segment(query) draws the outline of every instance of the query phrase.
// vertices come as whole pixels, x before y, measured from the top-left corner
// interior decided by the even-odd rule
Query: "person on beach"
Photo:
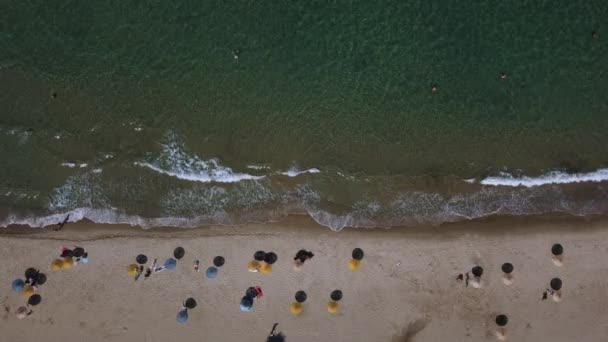
[[[68,214],[65,219],[61,222],[57,224],[57,227],[52,230],[57,231],[58,231],[62,229],[68,221],[70,216],[69,214]]]
[[[465,282],[465,287],[468,287],[469,283],[469,281],[470,277],[469,272],[467,272],[463,274],[459,274],[456,278],[457,281],[460,282]]]
[[[25,306],[22,306],[17,309],[15,313],[17,318],[19,319],[23,319],[29,316],[33,313],[33,311],[29,305]]]

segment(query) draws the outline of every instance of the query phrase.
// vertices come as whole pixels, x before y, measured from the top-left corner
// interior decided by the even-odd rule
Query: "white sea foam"
[[[60,166],[69,167],[67,168],[72,168],[76,167],[76,164],[72,162],[65,162],[60,164],[62,165]]]
[[[267,170],[271,168],[269,166],[261,165],[247,165],[246,167],[250,169],[257,170]]]
[[[148,168],[156,172],[188,181],[208,183],[208,182],[231,183],[238,182],[244,180],[254,180],[264,178],[264,176],[257,176],[245,173],[234,172],[231,168],[220,165],[216,159],[203,160],[198,155],[190,155],[186,153],[183,144],[177,141],[175,135],[169,134],[170,142],[162,145],[163,148],[160,156],[151,160],[139,162],[135,162],[134,165]]]
[[[480,184],[491,186],[502,186],[519,187],[517,186],[532,187],[553,184],[563,184],[587,182],[601,182],[608,181],[608,169],[600,169],[589,173],[578,173],[570,174],[558,171],[554,171],[538,177],[529,177],[525,176],[519,177],[515,177],[508,173],[502,173],[498,176],[488,177],[480,181]]]
[[[302,174],[308,173],[313,174],[320,173],[320,170],[316,168],[312,168],[305,170],[301,171],[296,168],[292,168],[287,171],[281,172],[278,173],[290,177],[294,177],[298,176]]]

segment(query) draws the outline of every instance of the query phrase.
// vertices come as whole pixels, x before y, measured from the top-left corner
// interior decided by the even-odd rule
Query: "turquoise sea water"
[[[85,2],[6,1],[0,14],[0,212],[3,222],[52,222],[68,212],[100,221],[187,225],[276,219],[290,212],[306,212],[330,227],[433,223],[492,214],[535,214],[560,211],[581,215],[606,213],[608,188],[601,171],[608,163],[608,50],[607,1],[542,1],[485,1],[481,3],[380,1],[191,1],[138,3],[129,1]],[[523,176],[549,179],[540,185],[515,187],[479,182],[493,176],[505,178]],[[572,175],[590,173],[596,182],[572,183],[574,179],[557,186],[552,170]]]

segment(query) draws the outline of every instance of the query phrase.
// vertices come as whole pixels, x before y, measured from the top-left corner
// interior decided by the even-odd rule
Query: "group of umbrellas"
[[[240,310],[244,312],[248,312],[252,309],[254,302],[254,300],[259,299],[263,296],[263,294],[262,289],[258,286],[253,287],[253,286],[247,289],[244,297],[241,299],[240,304]]]
[[[300,315],[303,311],[303,304],[307,299],[307,293],[301,290],[295,293],[295,301],[290,306],[290,312],[294,315]],[[330,300],[327,305],[327,309],[329,313],[336,314],[339,310],[339,306],[338,302],[342,299],[343,295],[342,290],[335,290],[330,293]]]
[[[197,305],[197,304],[196,300],[190,297],[183,304],[181,310],[177,313],[176,318],[177,322],[182,323],[186,323],[188,320],[188,310],[194,309]]]
[[[277,253],[272,252],[266,252],[261,250],[254,253],[253,260],[249,262],[248,267],[249,272],[259,272],[265,275],[268,275],[272,273],[272,266],[278,259]]]
[[[144,277],[147,278],[154,272],[159,272],[165,270],[172,270],[176,268],[178,260],[181,260],[185,255],[185,249],[182,247],[176,247],[173,253],[173,258],[167,258],[163,265],[157,265],[157,259],[154,259],[151,265],[146,270]],[[136,264],[131,264],[127,267],[128,275],[138,280],[142,273],[144,275],[144,265],[148,262],[148,258],[145,254],[140,254],[135,257]],[[222,256],[216,256],[213,260],[213,266],[208,267],[205,273],[207,278],[212,279],[218,277],[219,270],[225,263],[225,258]],[[194,270],[198,272],[200,263],[197,259],[194,265]]]
[[[41,301],[41,296],[35,292],[38,287],[46,283],[47,278],[45,274],[34,268],[29,268],[24,272],[25,280],[19,279],[15,279],[12,283],[12,289],[16,292],[27,298],[27,306],[22,306],[17,309],[16,313],[18,318],[21,319],[32,313],[31,307],[38,305]]]
[[[81,247],[76,247],[72,249],[63,248],[61,253],[60,258],[54,259],[51,263],[51,269],[54,271],[58,271],[64,269],[71,269],[75,263],[80,262],[87,264],[89,260],[88,259],[88,253]]]

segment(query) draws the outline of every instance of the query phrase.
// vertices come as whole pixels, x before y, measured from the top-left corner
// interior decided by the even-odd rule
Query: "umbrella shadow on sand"
[[[413,342],[415,336],[427,326],[431,319],[425,318],[421,318],[410,322],[407,326],[402,329],[400,334],[394,337],[390,342]]]

